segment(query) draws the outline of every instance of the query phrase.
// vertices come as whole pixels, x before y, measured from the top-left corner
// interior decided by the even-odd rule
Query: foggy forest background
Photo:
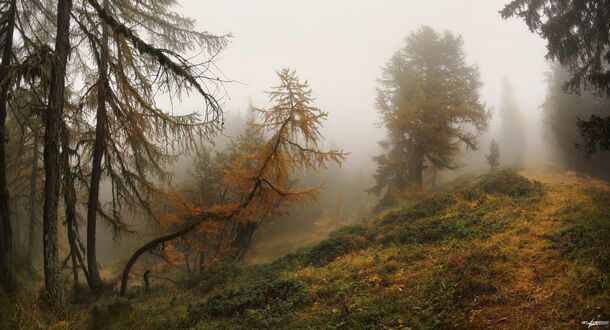
[[[148,292],[151,278],[171,286],[178,282],[205,283],[211,271],[232,272],[234,268],[265,264],[327,239],[343,227],[357,225],[450,187],[505,168],[565,170],[596,179],[610,181],[608,132],[610,43],[609,38],[610,6],[605,1],[442,1],[426,2],[392,1],[382,4],[344,1],[296,3],[281,1],[241,2],[86,0],[0,0],[0,137],[1,280],[6,293],[21,291],[23,272],[36,279],[44,303],[61,304],[67,297],[111,292],[121,296]]]

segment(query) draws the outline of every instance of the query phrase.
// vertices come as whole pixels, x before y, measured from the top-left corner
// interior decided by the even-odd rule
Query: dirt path
[[[556,217],[561,209],[585,198],[580,188],[585,185],[590,186],[596,180],[581,178],[572,173],[554,173],[550,171],[527,171],[520,174],[544,184],[547,193],[540,202],[532,206],[525,219],[509,230],[492,237],[485,245],[499,246],[503,254],[507,256],[505,268],[512,272],[510,281],[501,285],[498,294],[498,304],[485,309],[476,319],[485,324],[484,328],[527,329],[573,329],[578,327],[581,320],[571,320],[559,306],[563,297],[558,292],[566,278],[565,271],[568,267],[568,263],[551,244],[549,235],[558,231],[562,224]]]

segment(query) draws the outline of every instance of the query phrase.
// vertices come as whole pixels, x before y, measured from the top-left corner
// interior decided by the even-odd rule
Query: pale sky
[[[510,0],[439,0],[435,1],[397,0],[378,1],[330,0],[291,1],[283,0],[226,0],[218,1],[182,0],[180,11],[197,20],[199,29],[216,34],[232,33],[233,37],[229,46],[220,56],[216,63],[228,78],[244,84],[226,84],[229,98],[224,103],[225,111],[244,111],[251,102],[258,106],[267,106],[265,91],[278,83],[274,72],[283,67],[294,68],[302,79],[307,79],[312,87],[317,106],[330,114],[324,130],[328,142],[351,153],[351,163],[370,162],[370,157],[378,153],[377,142],[384,137],[385,132],[374,125],[380,120],[374,107],[376,80],[381,75],[381,68],[397,49],[402,47],[404,37],[422,25],[428,25],[439,31],[447,29],[463,37],[468,63],[478,65],[483,83],[482,98],[489,106],[497,109],[499,105],[502,79],[505,75],[512,82],[515,95],[522,111],[527,114],[529,132],[539,132],[540,118],[539,105],[544,101],[546,90],[543,73],[549,70],[544,57],[546,52],[545,41],[530,32],[522,21],[514,19],[503,21],[498,12]],[[184,102],[180,107],[192,111],[200,101],[192,99]],[[535,134],[529,139],[530,145],[540,146],[540,137]]]

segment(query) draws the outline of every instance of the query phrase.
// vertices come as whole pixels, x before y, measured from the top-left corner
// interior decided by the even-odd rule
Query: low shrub
[[[286,280],[270,278],[255,278],[240,286],[227,288],[210,296],[205,300],[189,307],[189,316],[193,323],[203,319],[237,318],[252,327],[268,327],[279,323],[299,306],[305,303],[308,297],[308,290],[304,283],[294,280]]]
[[[303,257],[303,261],[305,265],[322,266],[331,262],[340,257],[348,254],[353,251],[362,249],[367,247],[369,243],[368,238],[362,235],[356,234],[345,234],[343,233],[338,235],[334,235],[308,250]]]
[[[182,285],[190,289],[194,289],[201,293],[206,293],[220,287],[224,286],[240,274],[240,269],[236,263],[232,262],[219,262],[206,268],[199,274],[189,277]]]
[[[406,207],[398,211],[388,214],[381,222],[384,224],[390,224],[398,222],[433,216],[439,214],[447,208],[455,203],[454,195],[443,193],[435,193],[417,202],[413,205],[409,207]]]
[[[102,329],[110,327],[113,323],[122,319],[131,313],[133,309],[129,302],[126,298],[117,297],[113,296],[107,300],[103,300],[91,306],[89,318],[89,327],[92,329]]]
[[[482,194],[503,195],[515,198],[530,197],[540,196],[543,192],[542,184],[536,181],[532,181],[520,175],[514,169],[505,169],[485,175],[481,177],[461,190],[461,193],[464,198],[470,200],[477,199]]]

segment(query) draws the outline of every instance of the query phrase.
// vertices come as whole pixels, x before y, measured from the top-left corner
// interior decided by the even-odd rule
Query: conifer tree
[[[492,139],[492,140],[489,147],[489,152],[490,153],[485,156],[488,164],[491,168],[492,172],[493,171],[500,165],[500,151],[498,145],[495,140],[496,139]]]
[[[570,74],[562,83],[564,90],[572,92],[594,93],[598,96],[610,98],[610,1],[588,0],[575,1],[565,0],[514,0],[505,6],[501,12],[502,18],[518,17],[523,19],[531,31],[536,33],[547,40],[547,58],[561,64]],[[588,118],[579,120],[577,125],[584,142],[582,147],[585,152],[590,155],[599,151],[610,151],[610,117],[607,110],[597,114],[593,114]]]
[[[39,115],[42,111],[44,105],[31,90],[20,87],[15,87],[12,92],[7,123],[7,133],[10,138],[6,146],[7,154],[8,185],[11,193],[12,219],[15,225],[15,246],[22,245],[27,249],[25,259],[31,265],[36,236],[37,219],[41,209],[39,201],[41,176],[39,175],[40,143],[42,132]],[[25,236],[24,240],[20,242],[20,236]]]
[[[567,92],[562,87],[570,75],[568,71],[556,62],[547,75],[547,94],[545,102],[542,106],[544,119],[544,130],[546,138],[555,153],[555,161],[572,170],[586,173],[593,176],[609,179],[608,166],[610,159],[610,154],[606,152],[589,153],[581,149],[586,147],[586,137],[580,134],[578,124],[582,120],[604,112],[610,109],[610,100],[597,96],[591,92],[583,92],[578,95]]]
[[[8,99],[8,95],[11,84],[9,78],[9,67],[11,63],[13,52],[13,33],[15,25],[16,15],[16,0],[11,0],[7,1],[0,1],[0,50],[1,54],[0,71],[0,283],[6,291],[12,291],[13,287],[13,271],[14,265],[13,236],[13,232],[11,224],[9,196],[6,165],[6,140],[7,135],[6,126]]]
[[[80,106],[85,115],[87,111],[93,112],[96,119],[95,126],[84,132],[79,152],[86,156],[81,159],[89,159],[92,165],[84,167],[91,172],[79,177],[81,185],[89,187],[87,210],[87,267],[89,271],[88,282],[92,291],[98,292],[102,286],[96,255],[96,229],[98,216],[111,226],[116,235],[127,232],[128,226],[122,218],[123,210],[140,211],[154,221],[157,214],[151,205],[151,200],[160,194],[159,183],[167,182],[171,174],[164,167],[177,159],[176,151],[190,151],[203,139],[210,139],[222,124],[222,113],[218,103],[206,85],[214,86],[220,82],[210,70],[212,58],[227,45],[227,36],[216,36],[196,31],[194,21],[172,11],[175,0],[133,2],[122,0],[104,0],[102,4],[94,0],[86,0],[74,16],[80,33],[87,38],[90,47],[79,51],[79,60],[75,63],[80,72],[92,73],[84,76],[87,85]],[[186,115],[174,115],[167,109],[159,109],[154,95],[166,93],[172,97],[180,96],[194,89],[206,101],[203,110]],[[106,207],[99,202],[99,190],[103,178],[107,178],[112,191],[111,203]],[[210,56],[201,64],[192,64],[180,53],[203,50]],[[92,56],[93,64],[86,60]]]
[[[70,15],[72,8],[72,0],[59,0],[57,6],[57,29],[54,53],[54,61],[51,75],[49,97],[49,102],[45,117],[44,159],[45,177],[43,221],[43,252],[45,283],[45,292],[50,301],[55,302],[61,301],[63,297],[63,287],[61,277],[61,266],[59,260],[59,253],[57,225],[59,195],[61,186],[60,175],[60,144],[65,96],[64,94],[67,62],[70,49]]]
[[[376,106],[382,117],[382,123],[388,132],[388,138],[380,143],[386,153],[375,158],[378,168],[375,176],[376,185],[368,191],[379,195],[384,194],[385,203],[392,203],[392,194],[413,187],[422,187],[422,174],[426,169],[425,163],[430,163],[440,170],[457,168],[456,156],[462,148],[471,149],[478,149],[478,133],[486,129],[488,124],[489,112],[479,98],[479,91],[481,84],[477,68],[466,64],[462,46],[463,40],[450,32],[438,33],[429,27],[425,26],[406,37],[404,47],[397,51],[385,67],[377,94]]]
[[[522,166],[523,152],[526,148],[524,133],[524,124],[522,116],[514,97],[512,86],[507,78],[504,78],[502,83],[503,89],[500,110],[500,114],[502,122],[501,129],[501,137],[499,145],[501,146],[503,153],[505,159],[509,165]]]
[[[316,198],[321,186],[299,189],[291,185],[290,175],[296,171],[308,171],[327,167],[329,163],[342,163],[346,156],[341,150],[322,151],[318,148],[322,139],[320,127],[327,114],[312,105],[313,99],[307,82],[301,82],[293,71],[285,69],[277,73],[281,83],[269,93],[269,98],[273,105],[270,109],[256,109],[261,121],[253,126],[270,135],[260,147],[253,147],[253,152],[243,154],[243,161],[233,162],[230,171],[225,171],[224,184],[237,190],[234,199],[219,205],[204,207],[182,203],[181,212],[171,217],[173,222],[179,224],[177,230],[149,241],[137,250],[128,261],[122,273],[121,288],[121,295],[125,295],[131,269],[141,255],[148,251],[196,230],[204,231],[219,224],[226,223],[237,227],[236,235],[231,239],[231,245],[237,249],[237,258],[243,253],[243,243],[249,244],[253,231],[257,228],[260,217],[284,205]]]

